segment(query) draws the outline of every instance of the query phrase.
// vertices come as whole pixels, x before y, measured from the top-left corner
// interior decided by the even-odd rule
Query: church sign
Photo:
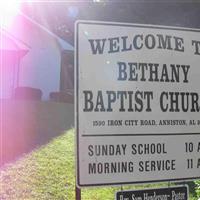
[[[128,24],[105,22],[77,21],[76,26],[76,110],[77,152],[77,174],[79,186],[112,185],[181,180],[186,180],[200,178],[200,50],[200,30],[183,28],[148,25]]]

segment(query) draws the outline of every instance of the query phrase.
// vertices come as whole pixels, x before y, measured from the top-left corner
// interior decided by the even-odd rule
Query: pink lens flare
[[[20,7],[20,1],[18,0],[3,0],[1,1],[0,2],[0,18],[1,26],[8,27],[12,24],[13,18],[18,14]]]

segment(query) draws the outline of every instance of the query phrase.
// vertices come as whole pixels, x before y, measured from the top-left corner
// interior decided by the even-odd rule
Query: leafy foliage
[[[196,184],[196,190],[197,198],[200,199],[200,180],[199,180],[195,182]]]

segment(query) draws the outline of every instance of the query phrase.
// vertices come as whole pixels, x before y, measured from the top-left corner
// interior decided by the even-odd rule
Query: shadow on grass
[[[1,106],[1,157],[0,168],[7,163],[14,161],[20,157],[25,153],[27,153],[39,146],[46,144],[53,138],[58,136],[66,130],[70,129],[74,124],[74,111],[73,104],[60,103],[52,102],[28,101],[6,100],[0,100]]]

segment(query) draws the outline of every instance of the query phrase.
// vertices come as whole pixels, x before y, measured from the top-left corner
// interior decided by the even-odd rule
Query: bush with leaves
[[[198,181],[195,181],[196,185],[196,193],[199,200],[200,198],[200,180],[196,180]]]

